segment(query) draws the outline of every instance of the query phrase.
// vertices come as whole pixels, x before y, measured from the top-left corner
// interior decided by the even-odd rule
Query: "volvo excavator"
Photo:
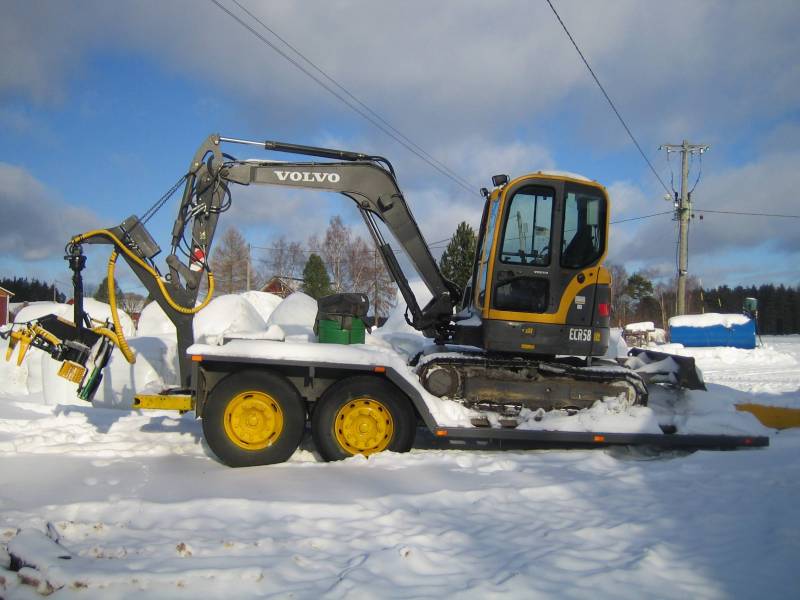
[[[74,275],[74,318],[72,322],[50,315],[4,332],[10,339],[7,359],[18,346],[20,363],[28,347],[37,347],[63,363],[58,374],[77,384],[79,397],[91,402],[115,346],[130,361],[136,360],[117,318],[113,271],[120,255],[177,328],[180,384],[159,394],[136,396],[133,407],[193,411],[201,418],[205,438],[218,459],[231,466],[270,464],[288,460],[309,426],[318,452],[328,461],[377,451],[409,451],[420,423],[437,438],[453,443],[484,441],[574,445],[641,444],[668,446],[728,448],[767,444],[766,438],[682,434],[665,428],[663,434],[547,431],[522,425],[533,416],[552,410],[580,411],[611,397],[623,406],[646,405],[649,385],[704,387],[692,359],[639,350],[633,359],[605,360],[610,330],[610,272],[602,265],[608,249],[610,207],[607,192],[601,184],[576,175],[539,172],[518,177],[494,176],[492,190],[481,189],[484,203],[471,281],[463,291],[443,276],[398,185],[392,164],[381,156],[270,141],[260,142],[210,135],[194,154],[185,176],[144,215],[130,217],[117,226],[75,235],[67,244],[65,257]],[[341,193],[355,204],[407,306],[406,321],[432,341],[409,362],[334,344],[320,345],[311,356],[292,342],[232,339],[219,346],[194,344],[193,319],[214,294],[214,278],[208,261],[219,217],[230,207],[236,187],[261,184]],[[112,321],[96,324],[83,310],[83,277],[85,244],[111,245],[108,267]],[[163,273],[154,260],[161,250],[146,228],[146,222],[182,184],[183,188]],[[432,296],[421,307],[379,223],[389,229]],[[299,161],[260,159],[238,160],[221,146],[254,146],[269,151],[313,157]],[[341,296],[319,302],[345,318],[355,316],[353,297]],[[456,403],[468,418],[454,423],[441,408],[443,402]],[[208,283],[204,301],[197,303],[203,280]]]

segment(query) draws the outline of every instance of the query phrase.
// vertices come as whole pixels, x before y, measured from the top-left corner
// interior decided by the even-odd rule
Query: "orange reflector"
[[[595,442],[605,442],[605,436],[601,435],[594,435],[593,440]]]
[[[382,366],[377,366],[372,370],[376,373],[385,373],[386,369],[386,367]]]
[[[446,437],[448,434],[447,430],[443,429],[438,429],[435,431],[435,435],[438,437]]]
[[[202,362],[203,358],[202,355],[192,355],[190,359],[194,362]]]

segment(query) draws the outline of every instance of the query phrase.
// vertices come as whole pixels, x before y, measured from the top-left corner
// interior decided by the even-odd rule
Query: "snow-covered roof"
[[[637,323],[632,323],[625,325],[625,332],[648,332],[655,331],[655,326],[653,322],[639,322]]]
[[[747,323],[750,319],[746,316],[739,314],[704,313],[706,314],[676,316],[669,319],[669,323],[670,327],[695,327],[700,328],[716,326],[722,326],[729,328],[735,325],[742,325]]]

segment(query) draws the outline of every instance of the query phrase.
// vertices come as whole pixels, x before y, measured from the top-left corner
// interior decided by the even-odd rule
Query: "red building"
[[[0,326],[8,323],[9,319],[9,309],[8,311],[9,304],[11,297],[15,294],[1,287],[0,288]]]

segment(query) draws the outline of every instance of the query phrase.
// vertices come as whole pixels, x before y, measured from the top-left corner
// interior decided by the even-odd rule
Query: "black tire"
[[[407,452],[414,442],[416,418],[410,400],[388,381],[374,376],[354,376],[336,383],[327,390],[314,408],[311,423],[312,436],[319,454],[327,461],[339,460],[358,454],[369,454],[386,450],[397,452]],[[361,424],[370,429],[370,439],[360,438],[353,444],[347,444],[342,424],[348,422],[346,430],[351,433],[358,427],[353,420],[360,418],[365,422]],[[367,417],[360,417],[359,411],[365,413]]]
[[[293,454],[301,441],[305,424],[305,406],[297,391],[291,383],[279,375],[265,371],[240,371],[229,375],[219,382],[210,393],[202,418],[203,432],[208,445],[221,462],[232,467],[264,465],[284,462]]]

